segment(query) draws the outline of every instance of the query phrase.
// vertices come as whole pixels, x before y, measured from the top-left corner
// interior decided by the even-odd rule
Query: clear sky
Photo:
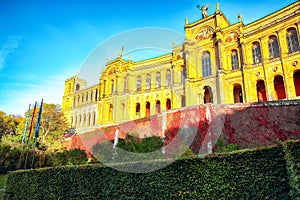
[[[0,0],[0,110],[10,114],[19,114],[24,115],[29,103],[39,102],[43,98],[46,103],[56,103],[61,104],[65,79],[75,75],[76,71],[80,71],[81,66],[89,54],[95,47],[108,38],[121,32],[137,28],[150,27],[157,27],[169,29],[184,33],[185,16],[189,18],[189,23],[201,19],[201,13],[197,8],[198,4],[203,5],[210,4],[208,14],[215,13],[215,2],[220,3],[220,9],[231,23],[236,23],[238,13],[242,13],[244,25],[249,23],[288,5],[297,0],[220,0],[216,1],[184,0],[126,0],[122,1],[112,0],[7,0]]]

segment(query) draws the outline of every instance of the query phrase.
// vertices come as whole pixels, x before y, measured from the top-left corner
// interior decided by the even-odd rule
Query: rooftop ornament
[[[202,11],[202,18],[204,18],[208,16],[208,15],[207,11],[209,6],[211,5],[209,4],[208,4],[205,6],[200,7],[200,5],[197,5],[197,8]]]

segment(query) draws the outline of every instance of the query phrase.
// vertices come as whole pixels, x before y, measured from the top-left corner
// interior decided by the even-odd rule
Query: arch
[[[295,71],[293,76],[294,84],[294,85],[296,96],[300,96],[300,70],[296,70],[298,71]]]
[[[262,102],[267,101],[267,97],[266,92],[265,84],[264,80],[258,80],[256,85],[257,93],[258,102]]]
[[[146,102],[146,115],[144,116],[149,117],[150,115],[150,102]]]
[[[240,84],[235,84],[233,89],[234,103],[243,103],[243,97],[242,88]]]
[[[171,110],[171,100],[168,98],[166,101],[166,110],[168,110],[166,111]]]
[[[160,113],[161,111],[161,107],[160,102],[158,99],[156,102],[156,114]]]
[[[171,85],[171,72],[168,68],[166,71],[166,85],[169,86]]]
[[[268,41],[269,55],[270,59],[275,58],[280,56],[280,53],[278,41],[277,37],[275,35],[271,35],[273,36],[270,36]]]
[[[136,119],[140,118],[140,103],[136,103]]]
[[[212,91],[210,86],[206,86],[202,89],[204,89],[204,104],[208,103],[212,103],[213,101],[213,96]]]
[[[262,57],[260,43],[258,42],[253,42],[252,45],[252,50],[253,64],[261,63],[262,61]]]
[[[231,62],[232,70],[234,70],[240,68],[239,65],[238,51],[235,49],[234,48],[231,52]]]
[[[286,37],[288,49],[288,53],[291,53],[299,50],[300,49],[299,44],[298,36],[297,31],[295,28],[291,27],[292,28],[287,29]]]
[[[285,99],[286,97],[285,87],[283,77],[280,75],[276,76],[274,78],[274,87],[276,94],[277,100]]]
[[[160,88],[161,86],[161,73],[160,72],[156,72],[156,88]]]
[[[212,74],[211,63],[210,52],[206,51],[204,51],[202,55],[202,76],[204,77],[211,76]]]

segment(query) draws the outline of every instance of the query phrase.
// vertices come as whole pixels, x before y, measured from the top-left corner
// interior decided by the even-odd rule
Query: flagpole
[[[31,166],[32,169],[33,167],[34,162],[36,147],[37,139],[39,135],[40,120],[41,118],[42,108],[43,100],[42,98],[39,111],[38,116],[38,120],[36,124],[35,135],[34,149],[32,161]]]
[[[24,169],[26,169],[27,162],[29,151],[30,142],[31,134],[34,123],[34,119],[36,110],[37,102],[35,102],[35,104],[32,116],[31,123],[29,131],[29,133],[27,141],[27,152],[25,161],[24,165]]]
[[[30,115],[30,110],[31,104],[29,104],[28,112],[27,112],[26,116],[26,120],[25,124],[24,131],[22,139],[22,148],[20,153],[19,164],[19,170],[21,167],[22,153],[23,153],[24,147],[24,143],[26,138],[26,134],[28,125],[28,119]]]

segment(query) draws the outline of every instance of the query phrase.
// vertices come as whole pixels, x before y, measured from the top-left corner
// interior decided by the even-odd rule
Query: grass
[[[8,174],[0,174],[0,198],[1,200],[4,192],[4,190],[2,189],[4,189],[6,185],[7,175]]]

